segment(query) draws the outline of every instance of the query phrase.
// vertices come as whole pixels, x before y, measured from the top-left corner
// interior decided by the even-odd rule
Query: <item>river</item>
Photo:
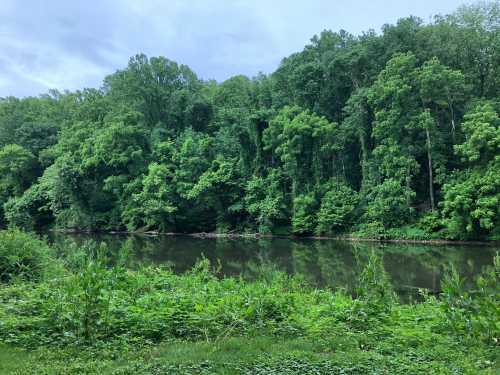
[[[382,256],[385,269],[395,290],[405,299],[417,297],[419,288],[426,288],[432,293],[439,293],[441,281],[445,268],[452,264],[465,279],[469,280],[485,266],[492,264],[495,253],[500,251],[500,246],[462,245],[440,245],[389,243],[279,238],[202,238],[178,235],[174,236],[166,235],[155,236],[137,235],[70,234],[52,233],[48,238],[59,247],[66,247],[71,243],[81,245],[89,241],[97,243],[105,242],[111,253],[118,254],[126,252],[136,265],[141,263],[169,265],[176,272],[183,272],[190,269],[196,262],[204,257],[209,260],[219,276],[234,276],[241,275],[246,278],[255,278],[265,270],[276,269],[291,274],[298,274],[308,282],[319,287],[342,288],[351,293],[355,293],[359,273],[370,253],[374,252]]]

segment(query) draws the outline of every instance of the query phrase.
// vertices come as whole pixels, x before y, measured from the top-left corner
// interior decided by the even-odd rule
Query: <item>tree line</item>
[[[366,236],[412,236],[460,239],[500,239],[500,1],[461,7],[452,15],[436,16],[430,24],[414,17],[404,18],[377,33],[371,30],[355,37],[347,32],[322,31],[301,51],[283,59],[275,73],[248,78],[240,74],[221,83],[199,79],[190,68],[162,57],[133,56],[126,67],[106,77],[101,88],[62,93],[54,90],[38,97],[0,98],[0,223],[30,229],[52,226],[83,230],[152,230],[178,232],[252,232],[305,235],[331,235],[354,232]]]

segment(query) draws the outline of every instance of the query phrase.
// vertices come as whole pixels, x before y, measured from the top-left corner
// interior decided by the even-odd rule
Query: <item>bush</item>
[[[364,220],[368,223],[373,222],[381,222],[385,228],[399,227],[407,223],[412,217],[414,213],[414,209],[409,204],[416,194],[404,186],[394,179],[388,179],[381,184],[374,187],[368,195],[368,203],[366,209]]]
[[[292,225],[293,233],[299,235],[307,235],[313,233],[317,223],[316,215],[318,203],[315,197],[315,193],[309,193],[300,195],[294,198],[293,203],[293,208]]]
[[[359,200],[358,193],[346,185],[342,184],[338,184],[335,188],[326,192],[321,201],[321,206],[317,216],[318,224],[316,228],[316,233],[319,235],[326,233],[326,234],[337,233],[348,228],[352,224],[353,212]]]
[[[421,217],[418,222],[418,227],[427,233],[435,233],[443,230],[444,226],[442,220],[439,215],[438,211],[430,211]]]
[[[348,320],[353,327],[357,329],[368,330],[373,325],[382,320],[386,320],[397,300],[397,296],[392,286],[387,273],[384,267],[382,258],[373,252],[369,255],[367,263],[359,276],[357,292],[358,298],[352,308],[348,316]]]
[[[457,173],[451,181],[443,186],[444,199],[442,203],[444,220],[447,228],[447,233],[450,238],[463,240],[495,238],[499,234],[500,220],[500,162],[491,162],[486,169],[478,169],[468,170]]]
[[[10,226],[13,226],[27,230],[32,230],[36,228],[40,228],[52,221],[52,217],[51,212],[47,204],[48,199],[43,185],[39,184],[34,184],[20,196],[16,197],[12,197],[4,204],[5,217]]]
[[[455,268],[451,266],[446,273],[442,283],[443,294],[442,299],[443,302],[442,307],[446,317],[446,323],[447,327],[451,328],[455,333],[494,344],[498,344],[500,337],[500,290],[498,286],[500,281],[500,255],[497,254],[494,259],[494,265],[483,270],[482,274],[474,280],[474,289],[468,292],[463,289],[464,281],[459,275]]]
[[[414,226],[407,225],[400,228],[392,228],[387,230],[387,238],[391,239],[414,240],[427,240],[432,237],[429,233],[422,229]]]
[[[330,293],[309,293],[298,280],[278,272],[270,274],[264,279],[250,283],[240,279],[227,278],[222,280],[217,279],[211,271],[207,260],[202,261],[191,271],[183,275],[174,275],[171,271],[159,268],[146,267],[133,271],[118,267],[106,267],[106,260],[100,256],[88,256],[81,264],[80,268],[62,278],[40,283],[33,288],[22,288],[22,283],[0,291],[0,341],[30,347],[42,344],[93,344],[120,338],[127,340],[131,338],[156,342],[171,338],[216,340],[227,335],[249,334],[259,329],[274,333],[303,331],[304,327],[293,322],[292,316],[302,316],[314,303],[329,304],[335,297]]]
[[[44,242],[29,234],[20,231],[15,228],[10,230],[0,231],[0,282],[8,283],[14,280],[37,281],[41,280],[54,266],[53,250]]]
[[[379,221],[375,221],[363,224],[360,224],[357,231],[353,233],[353,237],[364,238],[377,239],[381,240],[387,238],[387,232],[383,224]]]

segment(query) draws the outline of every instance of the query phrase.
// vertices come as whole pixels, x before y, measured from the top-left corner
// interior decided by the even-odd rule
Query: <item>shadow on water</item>
[[[370,253],[375,250],[383,259],[384,267],[397,293],[405,300],[416,297],[420,288],[428,289],[432,293],[439,293],[441,279],[445,268],[451,263],[465,279],[469,280],[486,265],[491,265],[495,254],[499,249],[494,247],[471,245],[388,244],[369,242],[356,242],[332,240],[307,240],[276,238],[199,238],[188,236],[91,235],[87,234],[72,234],[52,233],[49,239],[59,247],[67,247],[71,244],[81,245],[91,240],[99,243],[104,242],[112,253],[117,254],[127,251],[135,264],[159,264],[171,266],[174,271],[180,273],[190,269],[200,258],[206,258],[218,267],[219,274],[231,276],[241,275],[250,279],[258,276],[264,267],[283,271],[289,274],[299,274],[308,282],[319,287],[342,288],[353,295],[359,274],[366,263]]]

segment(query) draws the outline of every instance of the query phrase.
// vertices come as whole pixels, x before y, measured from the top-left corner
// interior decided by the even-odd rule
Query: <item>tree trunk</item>
[[[359,140],[361,147],[361,162],[362,178],[361,185],[362,189],[366,187],[365,186],[368,181],[368,169],[367,171],[368,163],[367,165],[368,152],[365,139],[364,134],[361,130],[359,133]]]
[[[431,147],[431,143],[430,134],[428,129],[426,129],[427,145],[428,166],[429,174],[429,193],[431,206],[431,210],[434,211],[435,206],[434,201],[433,177],[432,162]]]
[[[456,127],[455,122],[455,116],[453,107],[453,103],[449,92],[447,92],[448,105],[449,107],[451,120],[452,132],[452,139],[455,140],[455,131]]]

